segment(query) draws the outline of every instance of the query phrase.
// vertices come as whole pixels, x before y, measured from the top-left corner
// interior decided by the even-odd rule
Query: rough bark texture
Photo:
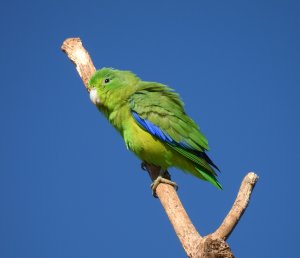
[[[236,199],[230,211],[218,229],[213,233],[214,237],[219,238],[221,238],[225,240],[229,237],[246,209],[250,200],[250,197],[254,187],[258,179],[258,177],[255,173],[251,172],[244,178],[241,185]]]
[[[167,214],[170,221],[184,249],[189,257],[196,257],[193,253],[195,249],[200,247],[200,243],[202,238],[192,223],[181,202],[173,186],[166,184],[159,184],[156,190],[156,194],[160,201]],[[146,165],[147,170],[152,181],[153,181],[158,177],[160,169],[154,166]]]
[[[88,53],[85,48],[84,48],[80,39],[81,38],[68,38],[70,39],[66,39],[61,47],[61,50],[66,53],[69,58],[74,64],[78,73],[82,80],[87,90],[89,91],[88,84],[89,80],[96,70],[90,57]]]
[[[156,194],[165,210],[174,229],[188,257],[197,258],[234,258],[229,246],[225,241],[232,232],[246,209],[250,199],[252,191],[259,177],[255,173],[251,172],[246,175],[242,183],[236,199],[231,209],[218,229],[213,233],[205,237],[201,237],[189,218],[176,192],[173,187],[167,184],[159,184],[156,190]],[[78,72],[87,90],[88,90],[88,82],[90,78],[96,70],[88,53],[83,46],[79,38],[71,38],[65,40],[61,48],[75,65]],[[147,170],[152,180],[155,180],[159,174],[159,170],[156,166],[146,165]]]

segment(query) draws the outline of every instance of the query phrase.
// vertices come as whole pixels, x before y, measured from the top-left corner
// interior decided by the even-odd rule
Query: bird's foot
[[[153,182],[150,187],[151,187],[152,191],[152,195],[156,198],[158,198],[157,194],[156,193],[156,189],[160,183],[168,184],[174,187],[177,192],[178,188],[178,185],[174,182],[169,179],[165,178],[160,175],[153,181]],[[168,177],[170,178],[170,176],[168,172],[166,173],[168,173]]]
[[[175,188],[176,192],[178,190],[178,186],[175,182],[171,181],[171,177],[168,171],[166,170],[160,169],[159,172],[158,177],[156,173],[155,177],[156,175],[157,177],[150,186],[152,190],[152,195],[156,198],[158,198],[156,191],[157,186],[161,183],[163,183],[171,185]],[[151,170],[148,170],[150,165],[146,162],[144,160],[141,164],[141,168],[146,171],[148,171],[149,175],[153,178],[153,175],[151,174]]]

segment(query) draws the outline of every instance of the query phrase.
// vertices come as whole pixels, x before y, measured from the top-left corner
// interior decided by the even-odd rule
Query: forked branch
[[[246,175],[242,183],[238,194],[233,206],[219,228],[213,233],[205,237],[201,237],[189,218],[176,192],[173,187],[167,184],[159,184],[156,190],[157,195],[168,216],[171,223],[188,257],[199,258],[208,258],[219,257],[230,258],[234,257],[228,245],[224,240],[226,240],[232,232],[246,209],[250,199],[252,191],[258,179],[256,174],[251,172]],[[78,72],[88,92],[88,82],[89,80],[96,70],[88,53],[83,46],[80,38],[69,38],[64,41],[61,49],[75,65]],[[146,166],[152,181],[156,179],[159,173],[159,168],[150,165]]]

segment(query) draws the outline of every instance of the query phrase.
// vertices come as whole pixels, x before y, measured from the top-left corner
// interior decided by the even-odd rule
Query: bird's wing
[[[160,84],[153,84],[143,88],[130,97],[130,106],[132,115],[141,128],[145,130],[155,137],[166,143],[176,151],[200,166],[210,174],[215,175],[215,174],[209,164],[218,169],[205,153],[205,150],[208,150],[208,143],[204,135],[200,131],[196,123],[186,115],[183,108],[183,104],[178,95],[169,88]]]

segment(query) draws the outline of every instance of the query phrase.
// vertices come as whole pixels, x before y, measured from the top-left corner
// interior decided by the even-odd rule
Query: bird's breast
[[[124,131],[124,138],[127,148],[133,152],[142,160],[155,165],[165,168],[169,167],[171,159],[172,153],[169,147],[165,144],[150,134],[139,126],[133,118],[131,118],[127,125]]]

